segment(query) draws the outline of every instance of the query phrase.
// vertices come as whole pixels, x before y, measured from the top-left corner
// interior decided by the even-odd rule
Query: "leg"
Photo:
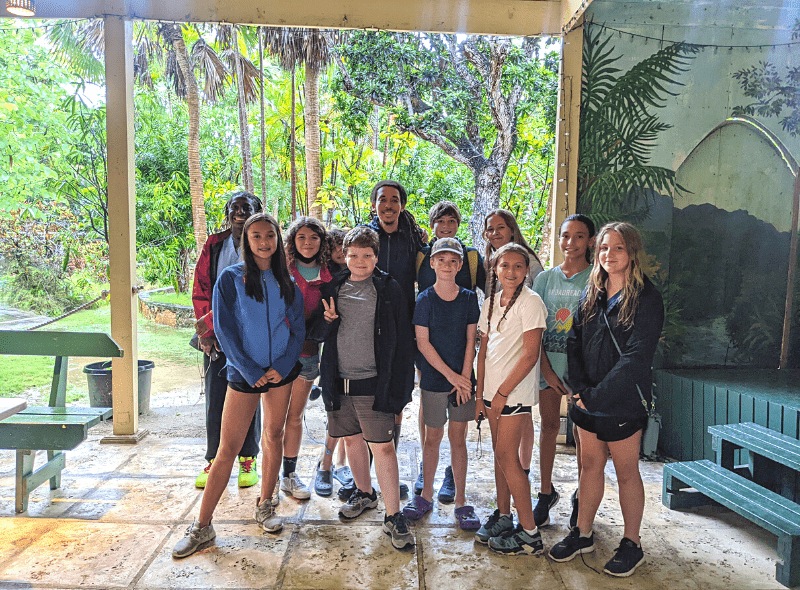
[[[465,486],[468,461],[466,438],[468,423],[464,422],[455,422],[451,420],[448,427],[448,436],[451,448],[451,462],[456,489],[455,504],[457,508],[466,505],[465,494]]]
[[[539,408],[541,419],[540,444],[540,461],[541,493],[549,495],[552,491],[552,474],[556,449],[556,441],[560,425],[560,409],[562,396],[550,387],[540,391],[539,402]]]
[[[423,414],[423,406],[421,402],[420,405],[418,421],[419,425],[420,445],[424,449],[426,438],[426,427],[424,423]]]
[[[222,353],[216,360],[211,360],[210,356],[203,354],[205,376],[204,380],[206,412],[206,428],[207,448],[205,457],[206,461],[211,461],[216,457],[219,444],[223,410],[226,398],[227,384],[225,368],[226,358]]]
[[[384,501],[386,515],[390,516],[399,512],[399,473],[395,448],[392,441],[384,443],[369,443],[371,449],[375,460],[376,473]]]
[[[263,419],[262,440],[262,477],[260,498],[264,501],[269,501],[272,496],[280,470],[283,451],[284,430],[291,394],[292,384],[287,384],[281,387],[271,389],[261,394]]]
[[[284,438],[284,455],[289,458],[295,458],[298,456],[302,439],[302,423],[304,411],[313,382],[299,377],[292,383],[290,404],[286,421],[286,426]]]
[[[642,431],[640,430],[625,440],[606,443],[611,452],[619,487],[620,505],[624,522],[624,536],[640,545],[639,532],[643,513],[645,500],[643,484],[639,470],[639,453]]]
[[[529,480],[523,469],[519,456],[520,441],[524,430],[531,421],[531,414],[520,414],[513,416],[503,416],[497,421],[495,441],[495,462],[502,474],[504,498],[501,505],[500,479],[496,472],[496,479],[498,483],[498,507],[503,514],[510,512],[510,496],[513,496],[520,523],[524,529],[531,531],[536,528],[533,516]]]
[[[199,519],[201,526],[205,527],[210,523],[215,509],[228,481],[232,467],[245,436],[248,427],[259,401],[259,395],[238,392],[228,388],[222,416],[220,443],[215,460],[211,468],[201,504]]]
[[[579,429],[580,434],[582,467],[579,485],[579,492],[580,502],[578,520],[578,526],[583,534],[589,533],[592,529],[595,516],[603,497],[604,489],[604,470],[608,456],[608,446],[605,442],[599,441],[594,433]]]
[[[327,471],[331,470],[333,459],[333,453],[337,446],[339,439],[331,437],[330,435],[326,435],[325,449],[324,449],[322,458],[320,464],[320,468]],[[341,454],[344,447],[342,444],[339,448]]]
[[[423,449],[423,486],[422,495],[425,500],[432,502],[433,496],[433,483],[438,465],[440,444],[444,434],[444,428],[423,427],[427,430],[425,443]]]
[[[357,434],[343,438],[347,449],[347,454],[354,480],[358,489],[367,493],[372,493],[369,453],[367,446],[362,434]]]
[[[532,419],[532,415],[528,415],[528,421],[522,427],[519,449],[519,459],[523,469],[530,472],[533,451],[534,439],[534,432]]]

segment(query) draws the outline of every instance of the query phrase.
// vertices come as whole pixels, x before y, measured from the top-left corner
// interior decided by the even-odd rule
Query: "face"
[[[401,202],[399,190],[389,186],[383,186],[378,189],[375,206],[380,222],[384,225],[392,226],[397,223],[400,213],[405,209]]]
[[[513,235],[513,230],[504,220],[500,215],[494,215],[487,220],[485,236],[495,250],[512,241]]]
[[[319,235],[309,227],[306,226],[299,229],[294,238],[296,251],[305,258],[312,258],[316,256],[320,249],[321,245],[321,240]]]
[[[371,276],[377,263],[377,257],[371,247],[362,247],[350,246],[347,251],[345,259],[347,266],[351,273],[351,278],[356,281],[365,280]]]
[[[331,260],[337,264],[341,265],[345,265],[346,261],[342,245],[340,244],[336,244],[331,255]]]
[[[561,232],[559,238],[559,246],[566,259],[585,260],[585,254],[591,243],[591,239],[589,236],[589,231],[585,224],[577,220],[573,220],[562,225]]]
[[[274,226],[270,223],[264,220],[260,220],[250,225],[247,232],[247,238],[249,246],[257,263],[261,268],[266,269],[270,268],[272,255],[276,252],[278,245],[278,236]]]
[[[601,243],[598,248],[599,252],[599,260],[601,265],[609,275],[625,276],[630,263],[630,257],[628,253],[626,245],[618,232],[610,231],[605,234]]]
[[[229,211],[227,219],[231,226],[232,234],[235,239],[240,239],[245,221],[256,212],[252,201],[246,197],[240,196],[232,200],[229,207]]]
[[[433,221],[434,222],[433,229],[436,238],[450,237],[455,238],[458,230],[459,224],[455,216],[449,215],[445,215]]]
[[[463,264],[461,257],[451,252],[442,252],[434,255],[430,260],[430,264],[435,273],[438,280],[450,280],[455,281],[455,277],[460,270]]]
[[[498,262],[495,270],[504,292],[511,293],[527,278],[528,269],[527,259],[521,254],[514,252],[503,255]]]

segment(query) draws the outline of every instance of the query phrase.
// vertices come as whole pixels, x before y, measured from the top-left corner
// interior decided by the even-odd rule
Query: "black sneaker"
[[[572,512],[570,516],[569,523],[570,529],[575,528],[577,525],[579,510],[579,505],[578,490],[576,489],[573,493],[571,498],[572,508]]]
[[[409,489],[406,483],[400,483],[399,486],[399,496],[401,500],[404,500],[408,498],[409,494]]]
[[[373,488],[371,495],[359,489],[356,489],[346,503],[341,506],[339,510],[339,517],[346,519],[354,519],[361,515],[365,510],[377,507],[378,501],[376,492]]]
[[[556,489],[551,486],[551,493],[547,494],[539,493],[537,502],[533,510],[534,521],[537,527],[547,526],[550,522],[549,511],[551,509],[558,503],[560,496]]]
[[[544,550],[541,535],[538,529],[532,536],[525,532],[521,525],[517,525],[517,527],[511,531],[507,531],[496,537],[491,537],[488,541],[488,546],[495,552],[506,555],[518,555],[522,554],[533,555],[541,555]]]
[[[355,490],[358,489],[353,479],[349,483],[340,487],[337,493],[340,500],[343,501],[347,501]]]
[[[415,543],[413,534],[409,530],[407,520],[402,511],[390,516],[385,517],[383,525],[383,532],[391,536],[392,545],[397,549],[402,549],[409,545],[413,546]]]
[[[445,476],[438,493],[438,499],[440,503],[450,504],[454,502],[456,492],[452,466],[448,465],[445,470]]]
[[[644,562],[644,554],[642,548],[631,540],[626,537],[622,540],[614,556],[605,566],[603,571],[608,574],[615,577],[626,577],[630,576],[634,573],[638,566]]]
[[[572,560],[576,555],[581,554],[590,553],[594,551],[593,537],[594,538],[593,532],[589,537],[580,537],[580,530],[576,525],[563,540],[553,546],[549,552],[549,555],[552,560],[558,562],[566,562]]]
[[[423,462],[420,462],[419,467],[419,472],[418,476],[413,485],[413,491],[415,495],[420,495],[422,492],[424,484],[423,466]]]

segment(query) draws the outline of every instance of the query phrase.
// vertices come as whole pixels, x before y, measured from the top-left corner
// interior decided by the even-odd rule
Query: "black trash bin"
[[[91,407],[112,407],[112,374],[111,361],[104,361],[89,364],[84,367],[83,371],[87,376],[89,399]],[[154,362],[146,360],[138,360],[138,397],[139,415],[149,411],[152,371],[154,367]]]

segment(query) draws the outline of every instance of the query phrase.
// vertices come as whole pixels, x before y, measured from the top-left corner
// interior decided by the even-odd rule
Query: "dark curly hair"
[[[318,219],[307,216],[299,216],[289,227],[285,236],[287,260],[289,267],[294,263],[294,259],[297,255],[297,250],[295,242],[296,235],[302,228],[307,227],[319,236],[320,240],[320,248],[316,257],[316,262],[322,267],[327,267],[330,261],[331,249],[331,245],[325,227]]]
[[[254,214],[262,212],[263,208],[261,200],[255,195],[247,191],[239,190],[241,191],[236,191],[230,194],[224,206],[224,218],[222,226],[222,229],[227,229],[231,226],[230,222],[231,208],[232,202],[239,197],[243,197],[248,199],[252,205]]]

